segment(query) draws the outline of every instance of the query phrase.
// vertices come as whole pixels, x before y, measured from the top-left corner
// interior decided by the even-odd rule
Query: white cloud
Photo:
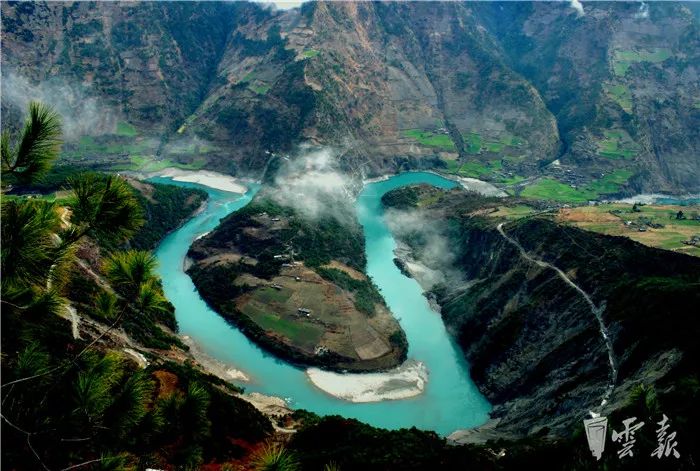
[[[438,223],[422,210],[402,210],[388,209],[385,214],[385,219],[392,233],[396,235],[398,239],[418,237],[421,242],[418,249],[412,254],[418,262],[431,270],[422,270],[422,281],[431,286],[437,283],[445,282],[453,286],[460,284],[463,280],[461,273],[455,266],[456,254],[444,233],[444,226]]]
[[[85,135],[97,135],[107,132],[113,132],[116,127],[116,118],[109,108],[94,97],[90,97],[80,85],[69,84],[59,79],[50,79],[35,85],[29,82],[26,78],[11,71],[3,71],[2,84],[2,100],[18,108],[21,112],[25,113],[31,101],[39,101],[52,106],[61,115],[62,121],[63,136],[70,139]]]
[[[583,16],[585,14],[584,11],[582,3],[578,0],[570,0],[570,7],[577,11],[577,12],[579,16]]]
[[[287,10],[299,7],[299,6],[306,1],[302,0],[280,0],[274,1],[260,0],[256,0],[260,3],[267,5],[274,6],[274,8],[281,10]]]
[[[270,190],[271,197],[277,202],[282,205],[291,207],[307,217],[312,218],[327,216],[333,216],[342,221],[346,219],[352,210],[353,192],[349,177],[339,170],[336,151],[326,148],[313,150],[308,147],[304,146],[293,160],[285,161],[286,165],[281,170],[275,180],[274,188]]]
[[[635,18],[640,18],[644,19],[649,17],[649,6],[645,2],[641,2],[638,12],[635,14]]]

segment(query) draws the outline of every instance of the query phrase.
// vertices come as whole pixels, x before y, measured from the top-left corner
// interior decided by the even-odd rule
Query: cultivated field
[[[700,236],[700,221],[692,219],[700,212],[700,206],[651,205],[637,206],[637,211],[633,211],[633,206],[628,204],[607,204],[603,205],[561,209],[556,218],[561,222],[571,224],[584,229],[609,235],[624,236],[646,245],[696,256],[700,256],[700,247],[684,244],[683,241],[689,241],[694,236]],[[686,219],[675,219],[679,211],[683,211]]]

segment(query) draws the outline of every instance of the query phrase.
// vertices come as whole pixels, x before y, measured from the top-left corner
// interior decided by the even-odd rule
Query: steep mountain
[[[294,10],[276,11],[251,3],[109,3],[3,3],[3,116],[12,112],[16,89],[65,101],[81,125],[63,157],[128,169],[142,168],[153,160],[216,169],[239,175],[261,176],[273,153],[293,151],[301,141],[337,148],[345,169],[355,174],[376,174],[403,168],[426,167],[514,186],[528,177],[546,175],[568,185],[588,185],[616,171],[619,178],[607,193],[650,191],[699,191],[700,81],[697,68],[700,43],[698,18],[685,3],[589,2],[580,12],[563,2],[504,3],[432,2],[312,2]],[[86,142],[84,135],[107,134]]]
[[[413,219],[424,218],[425,225],[395,226],[395,233],[409,248],[400,255],[405,266],[424,265],[423,269],[412,271],[441,309],[441,315],[471,364],[471,376],[494,405],[491,424],[453,437],[458,440],[477,441],[487,438],[527,435],[569,437],[589,410],[608,416],[643,403],[647,390],[657,394],[638,410],[644,420],[673,412],[687,435],[693,435],[689,425],[693,398],[697,393],[697,345],[695,340],[700,328],[693,307],[697,304],[700,264],[695,257],[650,248],[621,237],[605,236],[558,224],[545,215],[522,217],[523,201],[486,199],[457,190],[448,193],[429,187],[406,187],[384,195],[389,220],[406,220],[401,214],[412,213]],[[441,236],[454,251],[450,261],[432,257],[431,245]],[[425,274],[433,270],[444,275],[440,282],[428,284]]]
[[[97,3],[93,2],[47,3],[3,3],[3,32],[6,38],[3,42],[3,75],[12,77],[15,73],[33,84],[54,85],[77,96],[62,97],[69,101],[84,96],[99,97],[107,112],[116,113],[154,133],[173,132],[172,127],[189,114],[203,99],[226,42],[236,9],[246,7],[219,3]],[[12,83],[3,86],[4,92]]]
[[[637,190],[684,188],[697,192],[698,160],[691,156],[699,154],[700,138],[698,132],[700,84],[698,77],[700,26],[688,3],[593,2],[585,5],[583,14],[576,14],[564,4],[534,3],[485,3],[475,6],[475,11],[496,38],[509,64],[540,90],[549,110],[555,115],[562,140],[561,162],[597,171],[632,167],[639,171],[632,185]]]

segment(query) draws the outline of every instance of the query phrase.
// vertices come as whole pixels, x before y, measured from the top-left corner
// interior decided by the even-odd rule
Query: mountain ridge
[[[53,83],[71,89],[73,109],[84,96],[96,101],[98,127],[84,132],[113,134],[120,121],[131,123],[145,143],[141,147],[117,151],[106,146],[95,148],[77,147],[92,163],[103,164],[111,159],[123,168],[159,158],[224,171],[235,175],[259,177],[273,154],[293,153],[302,142],[338,148],[341,162],[348,172],[370,176],[410,168],[430,168],[463,176],[486,178],[520,192],[520,182],[529,177],[549,176],[566,185],[580,187],[622,170],[629,172],[609,195],[655,191],[676,193],[699,192],[700,110],[700,29],[697,18],[684,3],[650,4],[644,10],[636,3],[591,3],[580,14],[566,3],[481,3],[313,2],[292,10],[274,11],[253,3],[205,3],[183,4],[52,4],[3,3],[4,98],[11,97],[13,83],[26,82],[33,92]],[[5,121],[19,111],[7,98],[2,108]]]

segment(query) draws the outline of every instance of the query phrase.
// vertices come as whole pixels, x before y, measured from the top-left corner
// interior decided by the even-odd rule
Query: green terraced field
[[[452,151],[456,150],[454,143],[449,135],[445,134],[439,134],[432,131],[429,131],[417,129],[404,130],[403,135],[406,137],[412,138],[421,144],[426,146],[438,148],[443,150]]]
[[[620,186],[626,183],[633,174],[633,172],[628,170],[620,169],[621,170],[616,170],[589,184],[588,188],[599,194],[608,194],[617,192],[619,190]]]
[[[574,188],[567,184],[558,181],[552,178],[543,178],[523,189],[521,196],[527,198],[579,203],[597,199],[601,195],[614,193],[632,176],[633,172],[626,170],[616,170],[582,188]]]
[[[256,74],[252,71],[248,73],[241,79],[241,82],[250,82],[254,80],[256,76]]]
[[[534,208],[524,205],[517,205],[509,207],[507,206],[499,207],[497,211],[489,214],[490,217],[502,217],[511,220],[516,220],[530,215],[536,212]]]
[[[481,150],[482,144],[482,140],[481,135],[477,133],[472,132],[463,136],[464,141],[467,152],[474,154],[477,154]]]
[[[605,84],[605,90],[608,95],[614,101],[626,112],[631,113],[632,109],[632,96],[630,91],[626,85],[620,84],[611,85]]]
[[[524,176],[516,175],[512,177],[506,177],[495,180],[499,183],[510,186],[515,185],[525,180],[526,179]]]
[[[286,337],[296,344],[301,345],[309,349],[313,349],[318,343],[323,333],[322,328],[303,322],[298,322],[292,319],[267,311],[264,306],[256,302],[248,302],[242,309],[243,313],[248,316],[263,329],[267,331],[271,331]]]
[[[523,140],[515,136],[505,133],[496,139],[482,136],[482,135],[476,132],[470,132],[462,135],[465,145],[465,150],[469,153],[476,154],[482,151],[494,153],[500,153],[509,147],[518,147],[523,144]]]
[[[616,160],[619,159],[632,159],[639,152],[639,146],[635,143],[622,131],[604,131],[605,138],[598,142],[598,154],[605,157]]]
[[[302,52],[301,55],[302,58],[307,59],[315,57],[320,54],[320,51],[313,49],[307,49]]]
[[[485,163],[477,161],[473,161],[462,163],[456,160],[446,160],[447,168],[445,172],[462,176],[476,178],[492,173],[492,172],[501,170],[502,166],[500,160],[496,160]]]
[[[536,199],[573,202],[583,202],[594,199],[598,196],[594,191],[590,190],[573,188],[569,185],[550,178],[544,178],[531,185],[525,187],[521,193],[521,197]]]
[[[485,163],[474,161],[468,162],[462,165],[456,173],[460,175],[475,178],[497,171],[501,170],[502,164],[500,160],[495,160]]]
[[[251,84],[247,87],[254,92],[259,95],[264,95],[270,90],[271,86],[267,84],[260,83],[258,84]]]
[[[561,222],[574,225],[587,230],[615,236],[624,236],[646,245],[696,256],[700,256],[700,248],[682,243],[700,232],[700,221],[694,220],[693,215],[698,213],[699,206],[647,205],[638,205],[635,210],[631,204],[624,204],[614,203],[595,206],[587,206],[560,210],[558,218]],[[688,219],[678,220],[675,216],[679,210],[683,211]],[[660,226],[654,227],[646,226],[647,221]],[[637,229],[641,226],[645,226],[646,230],[641,232]],[[625,225],[626,221],[634,222],[634,225]]]
[[[670,49],[661,48],[657,48],[649,51],[634,51],[630,50],[624,51],[619,50],[615,51],[613,59],[613,70],[616,75],[623,76],[627,73],[632,64],[643,62],[657,63],[662,62],[672,56]]]
[[[120,136],[134,137],[139,134],[137,130],[132,124],[125,122],[121,121],[117,123],[116,134]]]

